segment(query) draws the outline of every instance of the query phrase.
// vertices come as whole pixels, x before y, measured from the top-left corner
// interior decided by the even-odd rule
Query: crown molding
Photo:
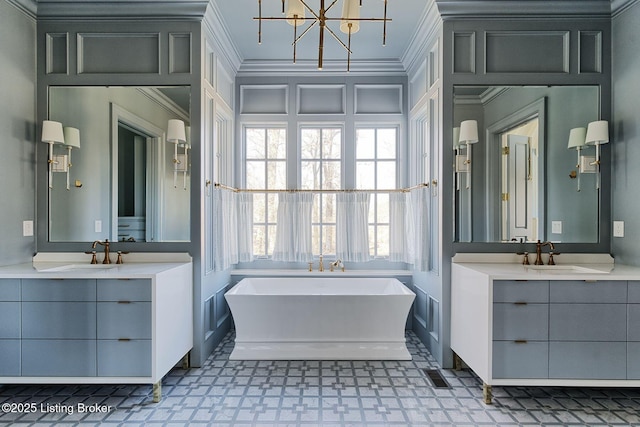
[[[519,0],[488,0],[484,1],[470,0],[435,0],[443,20],[455,18],[479,18],[502,17],[527,18],[544,17],[548,18],[587,17],[611,17],[611,0],[565,0],[561,1],[531,0],[525,1]]]
[[[214,43],[216,44],[217,54],[225,58],[226,62],[230,65],[233,70],[233,74],[236,74],[242,63],[243,59],[229,32],[224,20],[216,4],[211,2],[205,14],[203,22],[206,31],[212,38]]]
[[[426,50],[432,46],[429,41],[436,38],[440,31],[442,22],[440,15],[436,6],[435,0],[428,0],[421,18],[420,23],[412,38],[409,45],[401,57],[401,61],[410,75],[412,69],[419,66],[427,55]]]
[[[616,17],[622,14],[638,3],[640,3],[640,0],[611,0],[611,7],[612,17]]]
[[[32,18],[37,18],[37,4],[36,0],[7,0],[7,2],[13,5],[27,15]]]
[[[155,20],[159,19],[174,20],[183,20],[187,19],[202,20],[210,1],[206,0],[163,0],[159,1],[143,0],[112,0],[78,1],[37,0],[37,18],[42,19],[82,19],[91,18],[92,20],[135,19]],[[14,0],[23,2],[28,0]]]
[[[322,71],[317,69],[317,61],[313,60],[298,60],[295,64],[288,60],[244,60],[241,65],[237,75],[239,77],[258,76],[298,76],[337,75],[343,76],[348,75],[387,76],[406,76],[406,71],[402,63],[398,60],[369,61],[365,60],[351,61],[350,71],[346,72],[347,64],[345,60],[324,60]]]

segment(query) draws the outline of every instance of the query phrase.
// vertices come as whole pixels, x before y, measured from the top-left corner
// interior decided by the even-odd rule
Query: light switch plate
[[[552,224],[552,231],[550,231],[554,234],[562,234],[562,225],[563,227],[562,221],[552,221],[551,226]]]
[[[583,173],[596,173],[597,171],[597,165],[593,164],[595,161],[595,156],[580,156],[580,172]]]
[[[100,220],[95,220],[94,225],[94,232],[98,233],[102,232],[102,221]]]
[[[23,221],[23,236],[26,237],[33,236],[34,234],[34,230],[33,221],[29,220],[25,220],[27,221]]]
[[[613,221],[613,236],[616,237],[624,237],[624,221]]]

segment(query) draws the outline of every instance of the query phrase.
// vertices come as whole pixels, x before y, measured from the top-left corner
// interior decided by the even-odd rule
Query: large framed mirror
[[[189,159],[190,87],[114,87],[49,87],[49,119],[80,130],[80,148],[71,149],[73,161],[67,173],[53,173],[48,196],[49,220],[48,238],[50,242],[88,242],[107,238],[113,241],[140,242],[188,242],[190,238],[190,168]],[[186,125],[185,141],[167,141],[167,127],[170,120],[179,120]],[[65,153],[67,148],[55,145],[56,152]]]
[[[524,242],[540,240],[561,243],[597,243],[599,234],[599,202],[600,192],[596,187],[596,173],[579,173],[577,150],[567,148],[571,129],[585,126],[600,118],[600,91],[598,86],[455,86],[454,91],[454,128],[471,119],[477,123],[478,133],[477,142],[460,146],[452,142],[451,146],[455,151],[455,242]],[[594,156],[595,147],[587,147],[579,153],[585,156]]]

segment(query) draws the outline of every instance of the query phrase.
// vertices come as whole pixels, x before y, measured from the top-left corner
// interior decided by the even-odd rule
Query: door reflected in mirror
[[[523,86],[514,87],[498,86],[457,86],[454,90],[454,127],[467,120],[477,120],[480,140],[474,145],[471,173],[465,179],[472,180],[473,186],[455,185],[455,242],[522,242],[540,240],[569,243],[598,243],[599,192],[595,189],[595,174],[583,174],[582,191],[576,191],[575,173],[576,167],[575,152],[566,148],[571,128],[582,127],[599,118],[599,88],[595,86],[557,86],[553,87]]]
[[[64,178],[55,175],[53,188],[49,190],[49,240],[55,242],[74,242],[101,240],[140,242],[185,242],[190,240],[189,212],[190,208],[190,177],[188,165],[182,165],[186,172],[179,186],[174,185],[175,166],[173,151],[174,146],[166,141],[167,122],[171,119],[179,119],[189,124],[190,87],[50,87],[49,92],[49,118],[79,129],[82,143],[80,149],[74,151],[73,164],[70,171],[72,185],[69,190],[58,182]]]

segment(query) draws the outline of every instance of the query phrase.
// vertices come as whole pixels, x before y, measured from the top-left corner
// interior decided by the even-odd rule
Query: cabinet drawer
[[[640,304],[628,304],[628,316],[627,341],[636,341],[640,342]]]
[[[575,379],[626,379],[627,373],[627,342],[549,342],[549,378]]]
[[[521,302],[544,303],[549,301],[549,281],[527,281],[494,281],[493,288],[493,302]]]
[[[118,339],[122,338],[135,339],[151,339],[152,321],[151,302],[134,302],[128,303],[106,302],[99,302],[97,306],[97,339]]]
[[[20,364],[21,360],[21,343],[19,339],[0,339],[0,376],[20,376],[21,370]]]
[[[550,304],[549,339],[553,341],[627,341],[627,323],[626,314],[627,308],[626,304]]]
[[[150,376],[152,372],[151,340],[132,340],[128,341],[108,340],[98,340],[97,344],[98,352],[98,376]]]
[[[640,281],[629,281],[628,284],[628,302],[631,303],[640,304]]]
[[[593,282],[579,281],[550,281],[550,302],[567,303],[627,303],[627,281],[607,281],[606,280]]]
[[[7,338],[20,338],[21,335],[20,330],[20,302],[0,302],[0,339]]]
[[[0,301],[20,301],[20,279],[0,279]]]
[[[495,303],[493,306],[493,340],[548,340],[549,315],[549,304],[533,304]]]
[[[631,379],[640,380],[640,342],[629,342],[627,346],[627,379]]]
[[[96,303],[76,302],[24,302],[22,306],[22,338],[47,339],[96,339]]]
[[[529,341],[521,343],[517,343],[513,341],[493,341],[493,378],[548,378],[548,342],[537,342]]]
[[[22,301],[95,301],[96,297],[96,283],[95,279],[22,279]]]
[[[97,297],[98,301],[151,301],[152,293],[151,280],[145,279],[115,280],[110,279],[108,280],[98,280],[97,285]]]
[[[22,340],[22,376],[54,376],[58,377],[71,376],[95,376],[97,371],[96,366],[96,340]]]

